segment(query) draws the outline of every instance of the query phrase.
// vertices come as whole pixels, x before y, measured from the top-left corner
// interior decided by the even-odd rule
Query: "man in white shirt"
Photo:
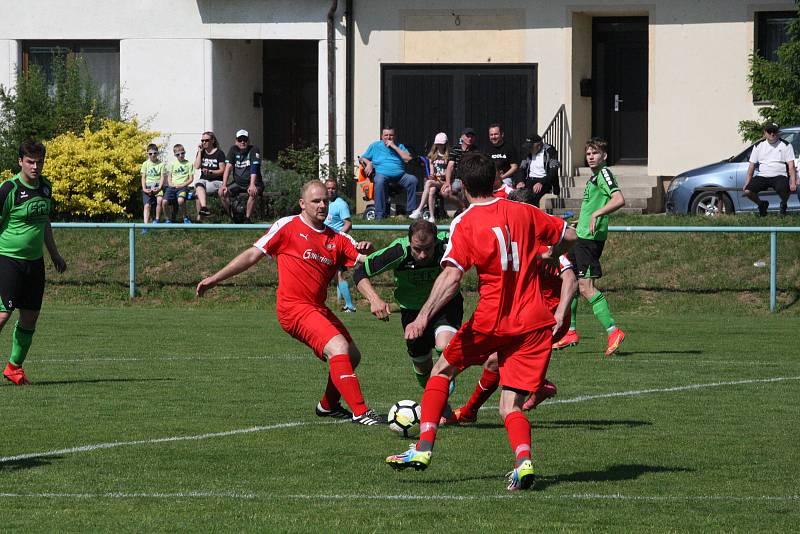
[[[791,192],[796,191],[797,185],[796,173],[794,161],[795,155],[790,143],[779,137],[777,124],[766,123],[763,128],[764,138],[756,143],[751,151],[748,170],[744,182],[743,191],[745,196],[758,205],[759,216],[766,216],[769,202],[760,199],[758,194],[767,189],[772,189],[780,196],[780,215],[786,215],[788,198]]]

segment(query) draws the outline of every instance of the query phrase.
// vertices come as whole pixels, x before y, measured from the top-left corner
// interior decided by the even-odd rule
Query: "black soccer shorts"
[[[602,269],[600,261],[605,243],[605,241],[600,241],[579,238],[567,256],[575,267],[578,278],[602,278]]]
[[[17,308],[37,311],[41,309],[45,284],[45,270],[43,257],[36,260],[22,260],[0,255],[0,312],[11,312]]]
[[[426,329],[421,337],[413,340],[406,340],[407,350],[409,355],[413,361],[427,359],[436,345],[435,341],[436,331],[441,328],[453,329],[453,333],[460,328],[463,318],[463,296],[459,293],[444,306],[437,315],[431,318]],[[401,309],[401,322],[404,330],[407,325],[414,321],[419,313],[419,310]]]

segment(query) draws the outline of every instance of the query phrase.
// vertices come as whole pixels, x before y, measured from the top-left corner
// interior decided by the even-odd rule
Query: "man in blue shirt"
[[[381,134],[381,139],[370,144],[365,152],[360,156],[360,160],[364,163],[367,176],[371,176],[374,171],[374,193],[376,220],[385,217],[387,183],[397,182],[406,190],[407,196],[406,210],[409,214],[417,207],[416,191],[418,181],[416,177],[405,172],[405,163],[411,160],[411,155],[404,145],[395,143],[395,130],[391,127],[383,127]]]
[[[326,225],[337,232],[348,233],[352,225],[350,210],[346,201],[342,198],[338,196],[338,186],[336,180],[330,178],[325,181],[325,185],[329,202],[328,215],[325,221]],[[344,275],[344,268],[337,272],[337,292],[343,299],[345,304],[341,310],[347,313],[352,313],[356,311],[355,307],[353,303],[348,283]]]

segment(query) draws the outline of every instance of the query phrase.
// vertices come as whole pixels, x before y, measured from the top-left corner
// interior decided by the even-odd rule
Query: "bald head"
[[[315,179],[305,183],[301,189],[301,197],[299,201],[301,212],[301,216],[311,225],[319,229],[323,229],[328,213],[328,208],[329,202],[326,188],[323,182]]]

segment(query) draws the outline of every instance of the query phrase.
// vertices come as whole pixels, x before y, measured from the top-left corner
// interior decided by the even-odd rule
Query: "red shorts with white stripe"
[[[497,352],[501,385],[507,387],[524,391],[536,391],[540,386],[546,374],[550,359],[552,344],[552,332],[550,327],[514,336],[500,336],[478,332],[472,329],[471,319],[460,328],[446,348],[443,355],[448,363],[461,370],[474,365],[482,365],[492,353]]]
[[[300,306],[294,305],[290,312],[278,311],[278,320],[283,330],[296,339],[310,347],[318,358],[325,361],[324,348],[331,339],[338,335],[343,335],[348,342],[352,342],[352,338],[338,317],[329,309],[323,306],[304,305]]]

